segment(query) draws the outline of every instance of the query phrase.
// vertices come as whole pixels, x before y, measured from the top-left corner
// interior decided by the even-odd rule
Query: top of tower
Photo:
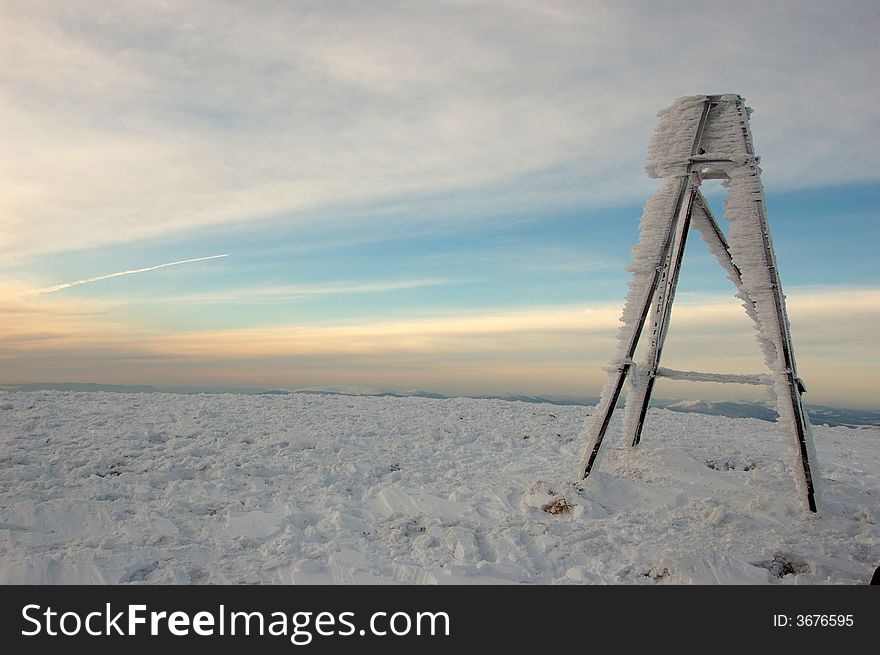
[[[687,96],[678,99],[670,106],[658,112],[659,122],[649,145],[646,170],[650,177],[661,178],[688,174],[692,169],[692,164],[698,164],[701,171],[712,177],[722,177],[723,162],[742,164],[755,161],[749,124],[750,108],[746,107],[744,99],[739,94],[720,94]]]

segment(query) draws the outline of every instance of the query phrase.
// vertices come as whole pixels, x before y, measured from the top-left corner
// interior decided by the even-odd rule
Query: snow
[[[751,110],[745,107],[740,96],[734,95],[726,95],[721,97],[719,102],[712,108],[701,141],[701,145],[707,158],[715,156],[722,158],[729,158],[745,161],[752,155],[753,149],[751,137],[748,127],[748,120]]]
[[[695,137],[702,115],[706,96],[696,95],[679,98],[674,104],[658,112],[659,121],[648,147],[647,163],[645,169],[651,178],[664,178],[684,174],[691,155]]]
[[[630,369],[628,380],[629,386],[625,402],[622,425],[624,435],[631,440],[636,433],[641,415],[646,399],[646,390],[649,380],[646,367],[635,365]]]
[[[661,261],[669,234],[669,217],[674,213],[678,198],[682,192],[682,183],[680,179],[670,178],[645,205],[639,228],[639,241],[631,250],[631,259],[626,269],[632,273],[621,321],[624,323],[619,334],[619,355],[625,357],[630,338],[641,317],[641,310],[648,298],[651,288],[651,282]]]
[[[783,444],[769,422],[650,409],[641,446],[630,449],[606,438],[604,467],[574,487],[571,464],[581,448],[580,429],[592,408],[495,400],[407,398],[302,394],[278,395],[207,395],[87,393],[38,391],[0,393],[0,583],[392,583],[691,584],[695,583],[864,584],[880,561],[880,430],[814,427],[826,492],[819,516],[803,513]],[[615,417],[608,435],[620,433],[620,417]]]

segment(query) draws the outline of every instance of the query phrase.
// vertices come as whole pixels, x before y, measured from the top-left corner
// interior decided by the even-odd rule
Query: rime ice
[[[801,381],[797,378],[787,316],[766,217],[758,160],[754,153],[748,118],[751,111],[737,95],[683,97],[659,113],[659,123],[649,145],[646,170],[651,177],[664,179],[661,187],[645,206],[639,228],[639,242],[632,248],[629,270],[632,274],[618,333],[618,351],[596,411],[588,427],[590,437],[581,468],[586,477],[597,463],[602,441],[625,380],[630,382],[623,419],[623,433],[634,444],[638,443],[655,377],[666,375],[681,380],[749,383],[766,383],[779,411],[779,432],[790,444],[789,464],[808,508],[815,511],[818,477],[814,471],[816,461],[810,426],[801,404]],[[687,230],[693,225],[726,270],[749,317],[754,321],[757,340],[771,375],[740,376],[671,371],[658,366],[671,312]],[[723,179],[728,191],[724,217],[730,225],[728,238],[724,237],[698,189],[703,178]],[[645,361],[637,364],[632,359],[644,330],[649,344]]]

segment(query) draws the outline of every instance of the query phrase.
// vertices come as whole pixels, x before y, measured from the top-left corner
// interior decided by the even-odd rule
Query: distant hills
[[[389,397],[418,397],[438,399],[444,399],[449,397],[439,393],[419,390],[404,391],[400,392],[389,390],[369,387],[341,385],[339,386],[311,387],[307,388],[297,389],[292,393],[307,394],[318,394],[360,396]]]
[[[672,411],[726,416],[734,418],[754,418],[771,421],[776,421],[777,413],[774,409],[758,403],[722,401],[716,402],[698,400],[696,401],[658,401],[656,405]],[[880,411],[831,407],[819,405],[806,404],[805,408],[812,424],[834,426],[869,426],[880,427]]]
[[[278,395],[297,394],[321,394],[384,397],[415,397],[437,399],[445,399],[450,397],[440,393],[421,390],[397,391],[370,387],[342,385],[304,388],[293,390],[238,387],[214,387],[180,386],[159,387],[150,385],[113,385],[90,383],[26,383],[18,384],[0,385],[0,390],[13,391],[28,391],[53,390],[75,392],[162,393],[197,394],[201,393],[216,394]],[[652,405],[677,412],[717,415],[735,418],[752,418],[774,422],[777,416],[776,410],[760,403],[752,402],[690,400],[659,400],[652,401]],[[842,408],[808,404],[806,408],[811,421],[814,425],[843,426],[867,426],[880,427],[880,411],[874,410]],[[591,406],[597,404],[598,398],[582,398],[570,396],[538,396],[510,393],[494,395],[473,395],[468,397],[480,399],[497,399],[520,402]]]
[[[79,392],[106,392],[129,393],[177,393],[184,394],[215,393],[246,394],[250,395],[263,394],[287,394],[291,392],[284,390],[273,390],[253,388],[180,386],[159,387],[150,385],[114,385],[90,383],[26,383],[20,384],[0,385],[0,390],[15,391],[28,391],[51,390]]]

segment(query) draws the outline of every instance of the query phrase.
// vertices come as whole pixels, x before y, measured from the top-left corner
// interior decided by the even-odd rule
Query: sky
[[[684,94],[739,93],[755,111],[751,119],[800,374],[807,386],[806,402],[879,408],[877,326],[880,315],[877,210],[880,199],[880,86],[876,82],[880,4],[873,1],[810,2],[454,1],[55,2],[0,0],[0,374],[0,383],[57,382],[298,388],[345,385],[464,394],[598,395],[615,342],[642,205],[659,185],[644,173],[645,150],[659,111]],[[750,324],[721,268],[695,235],[689,242],[662,364],[673,368],[730,373],[765,372]],[[654,394],[662,398],[754,398],[755,387],[660,381]],[[721,216],[723,188],[704,185]]]

